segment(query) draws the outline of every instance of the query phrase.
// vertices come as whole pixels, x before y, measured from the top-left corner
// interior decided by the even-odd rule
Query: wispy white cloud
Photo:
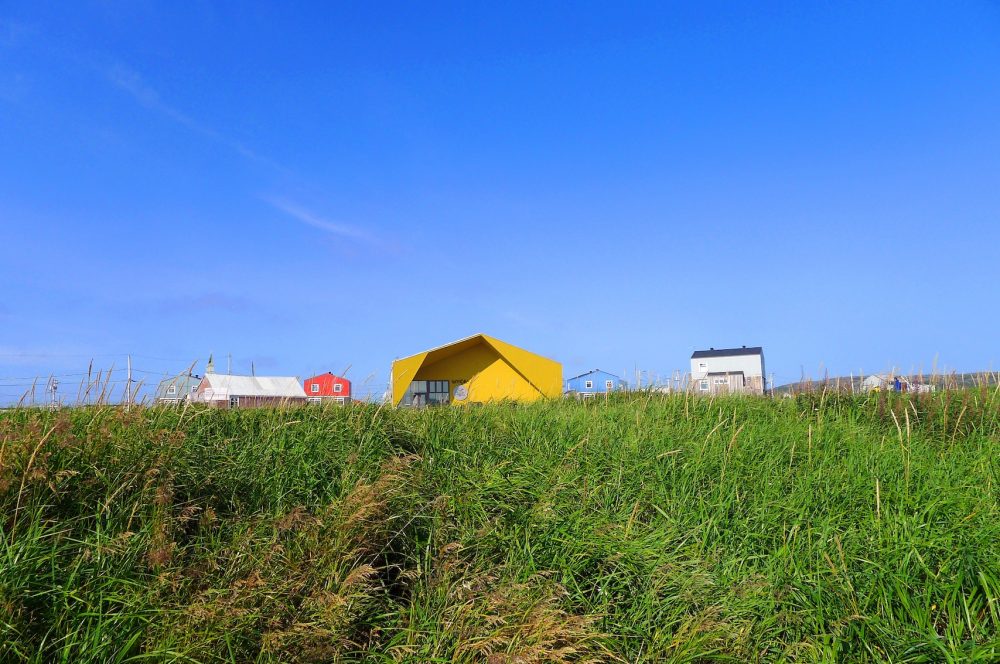
[[[227,147],[246,159],[269,167],[286,175],[290,174],[286,168],[204,123],[173,106],[165,102],[157,90],[146,82],[139,73],[120,63],[107,70],[107,76],[112,83],[130,95],[142,106],[165,117],[195,133]],[[259,198],[275,209],[300,222],[323,231],[330,235],[360,242],[386,250],[395,251],[399,249],[366,230],[350,225],[332,221],[296,203],[280,197],[263,196]]]
[[[330,221],[297,204],[281,198],[266,196],[262,196],[261,199],[276,209],[305,224],[319,229],[336,236],[377,244],[378,240],[371,234],[361,229],[344,224]]]
[[[119,63],[111,67],[106,74],[112,83],[129,94],[141,105],[170,119],[176,123],[196,133],[226,146],[244,158],[287,174],[288,169],[251,149],[243,143],[230,137],[199,121],[164,101],[158,91],[146,82],[139,73]]]

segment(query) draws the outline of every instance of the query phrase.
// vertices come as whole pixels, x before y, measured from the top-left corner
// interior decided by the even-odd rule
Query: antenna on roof
[[[214,374],[214,363],[212,354],[210,354],[206,368],[206,374]]]
[[[254,376],[255,376],[255,370],[254,363],[255,362],[251,361],[251,375]]]

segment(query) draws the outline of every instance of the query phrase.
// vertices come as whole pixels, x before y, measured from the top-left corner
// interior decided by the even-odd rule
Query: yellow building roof
[[[410,356],[399,359],[393,363],[392,374],[392,404],[397,405],[403,399],[411,381],[416,377],[420,368],[466,351],[482,344],[489,346],[521,376],[543,396],[560,396],[562,387],[562,367],[558,362],[526,350],[485,334],[480,333]]]

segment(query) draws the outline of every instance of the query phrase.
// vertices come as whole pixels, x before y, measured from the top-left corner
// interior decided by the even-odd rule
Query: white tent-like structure
[[[891,387],[892,381],[888,374],[878,375],[880,374],[874,374],[865,378],[861,384],[861,388],[863,392],[867,392],[884,389]]]
[[[297,377],[279,377],[247,376],[207,373],[199,385],[193,401],[226,407],[278,405],[284,403],[304,403],[307,395]]]
[[[901,391],[908,392],[922,393],[935,391],[934,386],[922,383],[914,382],[906,377],[889,373],[891,374],[873,374],[864,379],[861,384],[861,389],[863,392],[884,391],[895,391],[897,379],[899,383]]]

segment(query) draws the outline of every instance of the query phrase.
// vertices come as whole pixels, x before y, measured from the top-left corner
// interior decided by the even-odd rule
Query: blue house
[[[622,379],[612,374],[598,369],[594,369],[578,376],[566,380],[565,394],[582,398],[591,397],[596,394],[604,394],[615,391],[622,391],[627,389],[627,383]]]

